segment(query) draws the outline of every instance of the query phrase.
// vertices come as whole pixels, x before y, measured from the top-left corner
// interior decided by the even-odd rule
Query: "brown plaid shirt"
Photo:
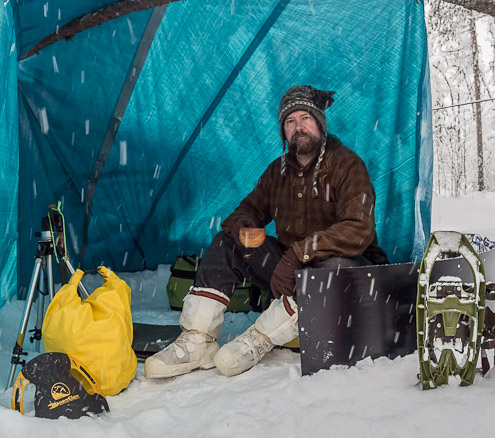
[[[273,161],[262,175],[254,189],[222,224],[224,231],[229,232],[236,221],[245,217],[252,218],[259,227],[264,227],[274,219],[278,241],[287,248],[292,247],[300,261],[306,263],[324,260],[332,256],[354,257],[363,254],[375,263],[387,263],[386,254],[377,245],[374,215],[375,193],[365,165],[359,156],[341,143],[336,137],[328,136],[326,152],[317,177],[318,197],[313,199],[311,194],[313,175],[315,171],[316,160],[301,168],[292,154],[287,155],[287,177],[281,176],[281,157]]]

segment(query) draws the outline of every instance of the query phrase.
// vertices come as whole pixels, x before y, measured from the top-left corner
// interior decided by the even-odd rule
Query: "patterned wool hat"
[[[286,92],[282,98],[279,106],[278,117],[280,128],[280,134],[283,142],[286,141],[283,125],[286,117],[292,112],[300,110],[309,112],[317,121],[323,134],[326,134],[328,128],[325,114],[325,110],[331,106],[334,101],[332,96],[336,93],[332,91],[319,90],[307,84],[303,86],[293,86]]]

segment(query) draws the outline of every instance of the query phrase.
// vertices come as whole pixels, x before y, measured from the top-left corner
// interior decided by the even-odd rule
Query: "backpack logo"
[[[50,410],[58,407],[71,401],[76,400],[81,397],[78,395],[71,396],[70,388],[65,384],[61,382],[57,382],[52,386],[51,391],[51,396],[56,401],[48,404]]]

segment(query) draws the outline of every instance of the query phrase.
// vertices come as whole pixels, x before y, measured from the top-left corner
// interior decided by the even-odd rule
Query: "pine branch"
[[[56,32],[43,39],[32,49],[22,56],[22,60],[37,53],[43,48],[63,39],[70,40],[78,33],[90,28],[95,27],[105,22],[128,14],[134,12],[168,4],[179,0],[121,0],[91,12],[83,16],[73,20],[61,28]]]

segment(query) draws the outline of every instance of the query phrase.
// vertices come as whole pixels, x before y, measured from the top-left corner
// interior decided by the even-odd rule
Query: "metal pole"
[[[81,281],[78,286],[79,289],[81,293],[81,296],[83,300],[89,297],[89,293],[88,292],[82,283]],[[68,259],[66,259],[65,262],[66,266],[70,273],[72,275],[76,272]]]
[[[53,273],[53,261],[52,256],[53,255],[49,254],[46,259],[47,265],[48,285],[48,290],[50,298],[50,303],[53,299],[55,294],[54,282]]]

